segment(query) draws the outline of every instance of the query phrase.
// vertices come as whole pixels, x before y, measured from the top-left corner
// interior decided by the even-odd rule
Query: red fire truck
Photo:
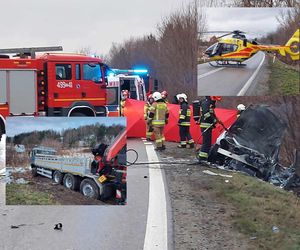
[[[36,56],[36,52],[55,51],[60,51],[63,47],[40,47],[36,48],[0,49],[0,115],[2,124],[4,118],[8,115],[29,115],[52,116],[107,116],[106,99],[106,74],[108,67],[100,59],[78,54],[69,54],[47,53]],[[12,58],[8,54],[15,54]]]

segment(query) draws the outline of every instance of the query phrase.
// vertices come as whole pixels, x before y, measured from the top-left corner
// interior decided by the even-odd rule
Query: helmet
[[[210,97],[212,101],[221,101],[222,99],[222,97],[220,96],[212,96]]]
[[[183,98],[186,103],[187,101],[187,95],[183,93],[177,95],[176,96],[179,101],[179,98]]]
[[[162,98],[166,98],[168,95],[167,90],[166,92],[165,90],[161,92],[161,94]]]
[[[237,109],[240,111],[244,111],[246,108],[244,104],[239,104],[238,106],[237,104]]]
[[[153,96],[154,101],[156,101],[162,99],[162,97],[161,93],[157,92],[154,92],[152,96]]]

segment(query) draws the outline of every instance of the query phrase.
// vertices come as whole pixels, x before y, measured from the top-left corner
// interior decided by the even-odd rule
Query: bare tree
[[[295,7],[298,3],[299,5],[299,0],[198,0],[200,5],[207,7]]]

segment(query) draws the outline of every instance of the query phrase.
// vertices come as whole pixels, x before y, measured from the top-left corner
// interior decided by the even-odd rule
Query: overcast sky
[[[114,124],[119,125],[126,126],[126,122],[125,118],[121,117],[111,118],[88,117],[84,117],[84,119],[77,117],[8,117],[6,125],[7,135],[10,137],[22,133],[27,132],[49,130],[54,130],[60,132],[64,129],[73,128],[77,128],[81,126],[93,124],[97,123],[102,124],[106,126],[110,126]]]
[[[251,33],[246,35],[252,38],[267,34],[276,30],[279,24],[276,18],[281,12],[287,12],[288,8],[228,8],[207,8],[206,11],[207,22],[209,31],[217,31],[222,30],[226,31],[239,30]]]
[[[157,24],[161,21],[163,17],[191,1],[189,0],[121,0],[117,1],[91,0],[23,0],[10,0],[8,1],[1,1],[0,25],[1,29],[0,48],[23,47],[62,45],[65,51],[72,52],[84,47],[90,46],[93,51],[104,54],[108,52],[113,42],[118,43],[131,37],[141,36],[156,31]]]

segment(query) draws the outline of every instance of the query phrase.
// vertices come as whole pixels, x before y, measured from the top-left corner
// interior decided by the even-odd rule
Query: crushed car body
[[[268,106],[262,105],[250,105],[238,118],[229,129],[222,134],[218,139],[215,145],[212,147],[209,158],[210,162],[223,166],[227,169],[241,171],[269,182],[273,184],[287,188],[294,186],[300,185],[300,180],[298,176],[300,176],[299,160],[298,151],[295,151],[294,163],[289,167],[284,167],[279,164],[279,156],[280,148],[287,126],[285,122],[280,119]]]

